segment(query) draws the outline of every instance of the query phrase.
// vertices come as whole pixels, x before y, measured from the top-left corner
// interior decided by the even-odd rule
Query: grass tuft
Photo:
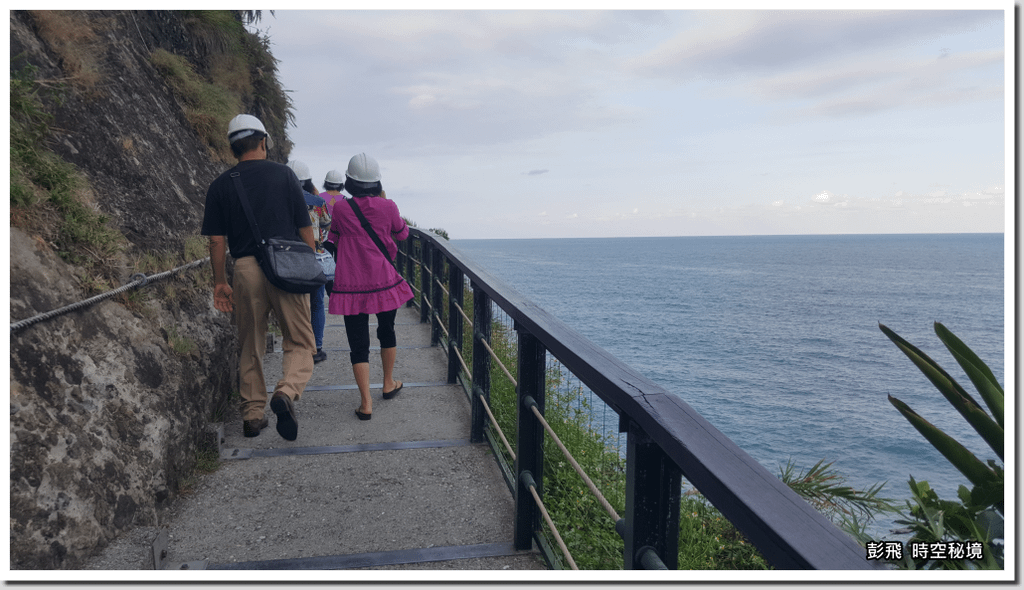
[[[121,233],[108,225],[108,220],[91,201],[91,191],[87,179],[74,167],[45,147],[52,117],[44,111],[39,95],[42,87],[35,79],[37,69],[30,66],[12,73],[10,84],[10,102],[11,224],[41,235],[44,242],[51,244],[66,262],[82,267],[86,275],[81,281],[88,293],[115,281],[119,270],[117,264],[126,243]]]
[[[72,84],[84,91],[95,91],[103,77],[99,47],[99,37],[94,29],[94,23],[88,21],[84,13],[80,11],[33,10],[28,12],[33,16],[39,37],[51,48],[58,57],[62,69]]]
[[[197,73],[187,59],[158,48],[150,55],[150,61],[163,76],[182,106],[186,117],[198,134],[207,144],[213,156],[224,162],[231,163],[234,159],[225,132],[227,122],[241,111],[241,102],[238,96],[234,95],[222,86],[207,82]]]
[[[179,485],[179,492],[183,497],[195,492],[198,485],[201,480],[202,476],[216,472],[220,466],[220,457],[217,451],[207,449],[205,450],[197,450],[195,456],[193,464],[188,472],[182,479]]]
[[[179,356],[188,356],[199,349],[194,341],[186,337],[179,334],[175,326],[172,326],[166,330],[168,343],[172,351]]]

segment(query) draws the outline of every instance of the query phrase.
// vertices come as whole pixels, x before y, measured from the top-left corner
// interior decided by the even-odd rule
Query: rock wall
[[[97,305],[25,328],[11,335],[10,409],[11,568],[16,569],[74,569],[120,534],[136,525],[158,526],[161,514],[178,495],[182,477],[191,469],[210,423],[218,419],[237,387],[237,344],[230,317],[213,309],[209,266],[148,286],[132,298],[109,299]],[[89,177],[96,205],[129,240],[129,257],[151,251],[179,251],[186,238],[198,234],[208,184],[228,165],[211,160],[210,151],[187,122],[180,105],[149,62],[150,51],[160,47],[200,62],[206,49],[191,41],[183,14],[169,11],[89,11],[74,15],[88,22],[90,51],[99,61],[100,81],[86,91],[72,85],[62,102],[46,104],[55,117],[50,148]],[[86,298],[73,273],[44,239],[11,227],[10,307],[12,323]],[[12,69],[30,63],[44,80],[67,79],[67,57],[40,33],[38,20],[30,12],[10,12]]]

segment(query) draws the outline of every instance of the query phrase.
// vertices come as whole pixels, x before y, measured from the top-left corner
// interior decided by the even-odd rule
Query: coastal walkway
[[[865,549],[679,398],[635,371],[472,262],[440,236],[413,228],[401,247],[397,265],[417,294],[418,309],[402,307],[397,319],[398,352],[394,378],[404,382],[404,390],[392,400],[382,400],[380,362],[371,351],[372,421],[359,421],[354,413],[360,398],[352,377],[343,325],[330,315],[323,346],[329,358],[318,365],[297,406],[298,440],[284,441],[271,426],[256,438],[244,438],[236,403],[215,438],[220,468],[200,480],[192,494],[176,501],[162,527],[143,542],[133,536],[120,562],[107,551],[85,569],[230,570],[339,570],[344,569],[519,570],[576,567],[569,544],[586,553],[589,536],[611,526],[622,540],[622,569],[675,570],[679,564],[681,480],[684,476],[776,569],[881,570],[885,566],[865,557]],[[556,428],[579,441],[601,438],[585,422],[588,395],[598,398],[617,416],[618,432],[625,445],[612,459],[599,458],[590,470],[601,475],[596,484],[560,441]],[[545,481],[592,494],[603,515],[589,514],[586,523],[569,521],[570,542],[562,538],[544,504]],[[280,379],[280,351],[265,356],[268,385]],[[602,495],[602,488],[620,495],[617,509]],[[145,544],[151,549],[147,559],[127,554]],[[567,463],[580,479],[563,480]],[[548,453],[551,442],[561,454]]]
[[[442,348],[430,345],[430,324],[420,323],[419,310],[402,307],[396,319],[398,353],[394,376],[405,383],[401,393],[391,400],[382,400],[379,348],[370,349],[373,419],[363,422],[353,414],[360,401],[351,370],[342,318],[328,314],[323,343],[329,359],[314,366],[314,373],[296,407],[299,426],[298,440],[287,442],[275,431],[275,417],[268,409],[270,424],[257,438],[244,438],[236,407],[224,422],[220,442],[221,464],[217,471],[203,477],[193,494],[177,502],[172,516],[152,548],[155,569],[248,569],[330,570],[358,568],[389,569],[492,570],[547,569],[538,552],[513,550],[513,499],[487,444],[469,444],[471,407],[461,386],[446,384],[447,361]],[[271,389],[281,375],[280,343],[265,356],[266,382]]]

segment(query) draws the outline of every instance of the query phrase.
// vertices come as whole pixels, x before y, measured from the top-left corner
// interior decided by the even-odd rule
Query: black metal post
[[[411,285],[414,280],[414,264],[413,260],[414,256],[413,238],[411,236],[400,243],[401,250],[404,254],[403,262],[405,267],[405,271],[403,274]],[[415,297],[406,302],[406,307],[413,307],[414,305]]]
[[[463,341],[463,318],[460,309],[464,302],[464,284],[463,271],[456,265],[449,262],[448,283],[449,296],[448,317],[448,328],[449,332],[448,347],[448,383],[456,383],[461,367],[456,351],[460,354],[464,352]]]
[[[480,397],[490,403],[490,377],[491,357],[483,342],[490,343],[492,312],[490,299],[484,290],[472,284],[474,308],[473,323],[473,364],[472,371],[473,375],[472,392],[471,442],[475,443],[484,442],[484,432],[487,422],[487,415]]]
[[[647,548],[653,549],[668,569],[678,569],[679,512],[682,474],[678,467],[636,424],[631,422],[628,429],[627,440],[626,505],[624,540],[624,569],[641,569],[642,549]]]
[[[430,285],[431,299],[431,345],[435,346],[439,344],[441,335],[441,330],[443,295],[440,282],[443,272],[444,257],[440,251],[432,247],[431,250],[431,281]]]
[[[430,301],[430,274],[432,254],[432,248],[428,241],[421,238],[420,273],[420,320],[422,324],[428,321],[430,312],[428,304]],[[432,345],[437,343],[432,340]]]
[[[517,416],[518,414],[515,469],[517,480],[515,495],[514,545],[517,550],[527,550],[531,548],[533,534],[540,526],[540,513],[521,475],[525,472],[532,473],[536,480],[537,493],[543,499],[543,442],[544,430],[530,408],[534,405],[544,414],[546,352],[543,346],[534,336],[517,325],[518,339]]]

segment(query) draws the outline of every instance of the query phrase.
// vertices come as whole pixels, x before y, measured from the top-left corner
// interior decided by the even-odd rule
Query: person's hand
[[[214,303],[217,310],[228,313],[233,312],[233,291],[230,285],[223,283],[214,286]]]

